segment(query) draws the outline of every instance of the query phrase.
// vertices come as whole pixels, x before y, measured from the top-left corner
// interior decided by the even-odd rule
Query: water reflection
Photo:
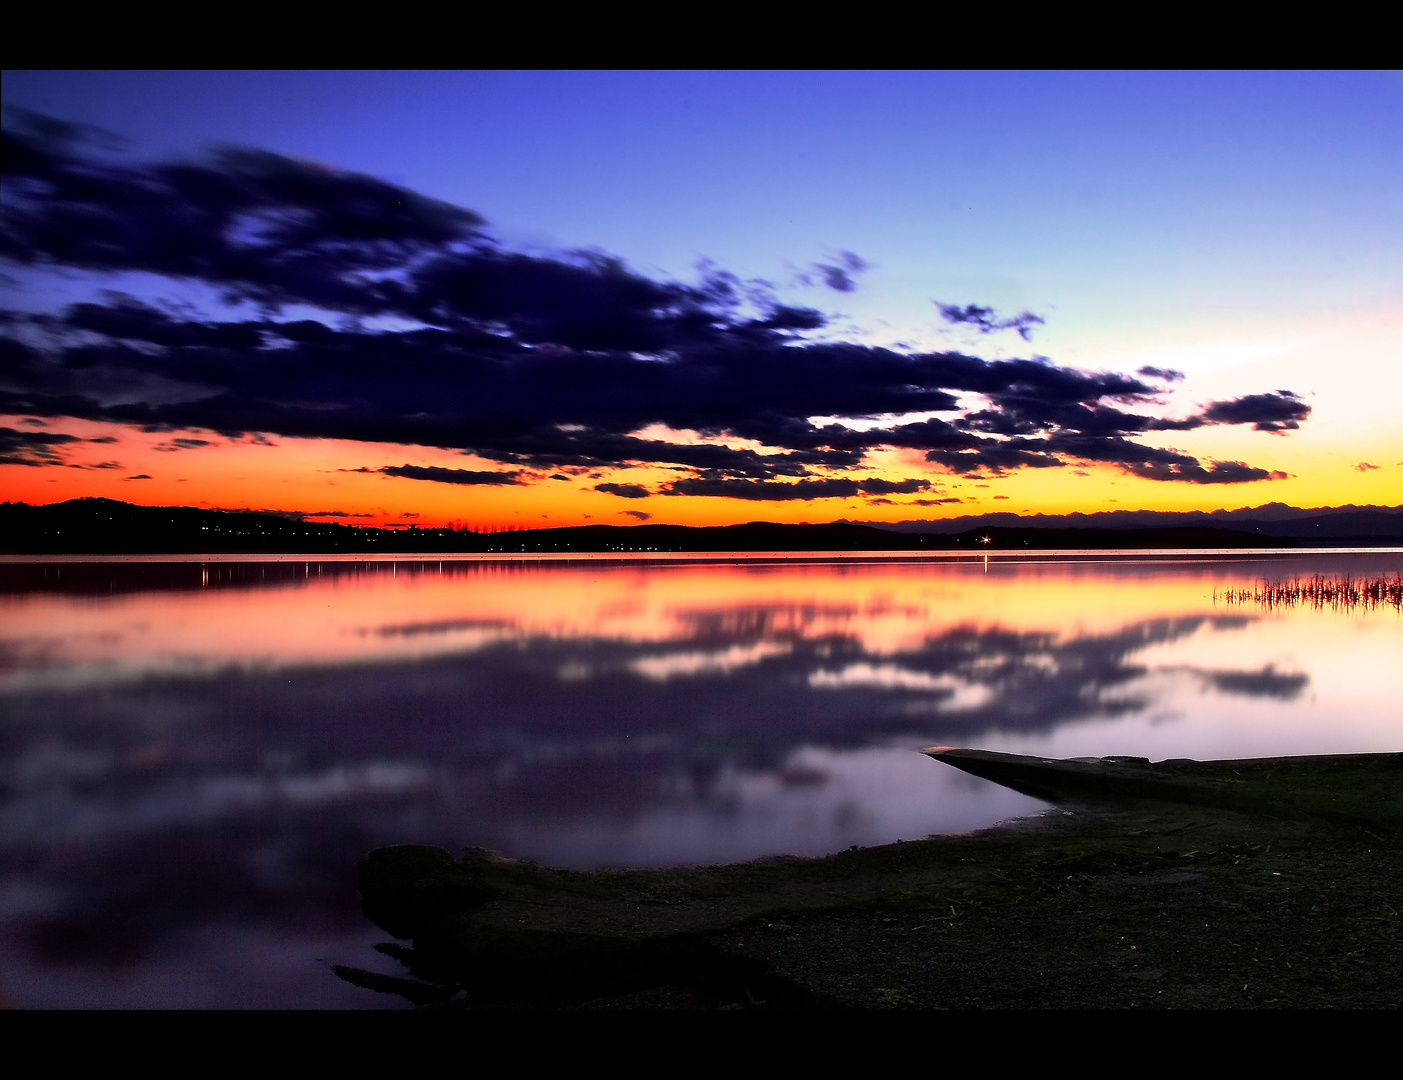
[[[1396,714],[1403,621],[1395,610],[1255,609],[1213,599],[1269,575],[1397,573],[1400,555],[1305,556],[1270,560],[931,562],[908,560],[693,562],[140,563],[0,565],[0,992],[30,1004],[374,1004],[328,975],[314,957],[363,963],[367,941],[354,890],[354,862],[378,843],[480,844],[560,864],[702,862],[785,852],[810,853],[982,826],[1039,804],[934,764],[913,751],[935,742],[1065,756],[1127,753],[1159,758],[1398,750],[1403,726]]]

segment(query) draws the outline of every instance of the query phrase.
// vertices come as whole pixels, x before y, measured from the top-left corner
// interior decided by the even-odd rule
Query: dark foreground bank
[[[1396,1008],[1403,1003],[1403,754],[1159,763],[1123,758],[1065,762],[941,748],[927,752],[947,764],[1055,802],[1055,809],[1038,818],[976,833],[848,851],[821,859],[780,858],[728,866],[670,869],[574,871],[547,867],[475,849],[456,860],[441,849],[411,846],[378,849],[360,865],[365,915],[397,940],[379,948],[405,965],[404,978],[338,966],[337,975],[368,990],[399,994],[423,1006],[457,1008],[1126,1008],[1319,1007]]]

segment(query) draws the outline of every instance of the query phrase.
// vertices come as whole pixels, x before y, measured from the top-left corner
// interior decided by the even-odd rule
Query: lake
[[[397,1006],[334,978],[329,962],[398,971],[369,948],[385,936],[360,916],[354,864],[373,846],[407,842],[486,847],[562,865],[667,865],[830,851],[977,828],[1044,809],[1045,805],[937,764],[916,751],[939,743],[1051,756],[1240,757],[1403,750],[1403,617],[1395,605],[1231,602],[1225,595],[1271,579],[1399,575],[1403,552],[1004,555],[819,555],[491,558],[23,559],[0,562],[0,996],[33,1007]]]

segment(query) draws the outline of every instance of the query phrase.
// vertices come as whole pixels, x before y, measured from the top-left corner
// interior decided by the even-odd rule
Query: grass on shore
[[[1384,577],[1366,578],[1313,576],[1307,580],[1299,577],[1279,580],[1263,579],[1252,588],[1214,590],[1214,599],[1231,604],[1257,604],[1269,609],[1308,606],[1317,609],[1349,610],[1391,607],[1397,611],[1403,611],[1403,576],[1396,574],[1392,578]]]
[[[1399,1008],[1403,1000],[1403,753],[1117,766],[1156,782],[1184,781],[1183,799],[1094,796],[1084,790],[1043,816],[980,832],[842,852],[822,859],[774,859],[726,866],[633,870],[566,871],[472,849],[458,859],[436,847],[385,848],[371,854],[360,866],[366,916],[403,942],[379,947],[407,967],[410,979],[339,966],[337,975],[369,990],[400,994],[423,1006],[478,1009],[1268,1008]]]

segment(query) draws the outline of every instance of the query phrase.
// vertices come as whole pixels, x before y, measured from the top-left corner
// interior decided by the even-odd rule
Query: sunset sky
[[[524,527],[594,522],[907,521],[1000,511],[1209,510],[1280,502],[1302,507],[1403,503],[1403,77],[1395,73],[697,72],[311,73],[5,72],[3,225],[0,229],[0,499],[42,503],[95,495],[148,504],[270,510],[350,523]]]

